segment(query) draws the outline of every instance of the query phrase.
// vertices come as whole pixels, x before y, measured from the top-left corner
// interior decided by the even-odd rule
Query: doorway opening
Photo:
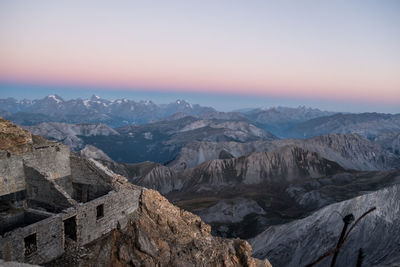
[[[64,237],[67,238],[67,237],[75,241],[77,241],[76,222],[76,216],[74,216],[72,217],[67,219],[63,221],[64,225]]]

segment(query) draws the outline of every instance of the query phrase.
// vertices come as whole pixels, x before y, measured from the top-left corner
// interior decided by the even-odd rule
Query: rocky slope
[[[0,117],[0,150],[6,150],[15,153],[21,153],[25,151],[30,148],[29,144],[33,143],[32,136],[30,132],[22,129],[8,121]]]
[[[400,130],[399,132],[395,132],[391,133],[378,135],[378,136],[373,139],[374,142],[378,144],[385,149],[394,154],[400,157]]]
[[[216,204],[207,209],[201,209],[197,214],[205,221],[212,223],[240,223],[247,215],[252,214],[266,214],[262,207],[259,206],[256,201],[249,199],[239,197],[237,198],[229,199],[225,199],[221,200]]]
[[[317,153],[330,160],[337,162],[343,167],[348,169],[363,170],[382,170],[400,167],[400,158],[397,156],[383,149],[378,145],[364,138],[357,134],[329,134],[304,140],[288,139],[280,141],[280,140],[274,142],[274,145],[280,146],[292,144]]]
[[[333,112],[323,111],[317,109],[307,108],[303,106],[300,106],[296,108],[283,107],[261,108],[251,110],[245,113],[248,120],[254,123],[260,127],[266,130],[271,132],[281,138],[287,138],[287,129],[293,126],[306,121],[316,118],[327,116],[334,114]]]
[[[232,186],[236,184],[258,184],[271,181],[279,183],[285,183],[301,179],[307,177],[315,178],[339,172],[344,171],[342,167],[336,163],[325,159],[314,153],[295,146],[286,146],[276,150],[260,153],[253,153],[246,157],[212,160],[204,163],[194,168],[176,172],[164,166],[156,164],[147,167],[147,171],[138,176],[131,172],[129,177],[132,182],[136,184],[157,190],[164,193],[168,193],[174,190],[179,190],[187,192],[205,191],[209,190],[213,191],[217,188],[227,186]],[[115,171],[119,173],[128,173],[122,169],[130,165],[124,164],[120,165],[111,163],[110,167]],[[132,168],[136,167],[140,169],[140,163],[130,167]]]
[[[274,150],[261,153],[254,153],[244,157],[221,160],[214,160],[206,162],[193,169],[184,172],[184,176],[188,177],[184,186],[192,190],[201,185],[214,186],[221,186],[230,185],[238,183],[249,184],[259,184],[266,181],[287,182],[297,180],[306,177],[315,178],[335,173],[339,171],[343,171],[342,167],[336,163],[325,159],[321,157],[316,153],[311,152],[295,146],[286,146]]]
[[[45,122],[34,126],[23,126],[23,128],[28,130],[33,134],[42,136],[60,141],[69,146],[71,149],[76,150],[82,149],[84,146],[84,141],[78,136],[103,136],[116,135],[120,134],[113,129],[103,124],[71,124],[55,122]]]
[[[204,119],[212,119],[221,120],[240,121],[245,121],[250,122],[249,118],[244,114],[239,112],[223,112],[214,111],[210,112],[204,113],[198,115],[197,117]]]
[[[206,161],[220,158],[225,155],[233,157],[238,157],[248,155],[254,152],[259,152],[271,150],[290,145],[294,145],[310,151],[315,152],[325,158],[338,163],[343,167],[348,169],[363,170],[381,170],[400,167],[400,158],[392,153],[386,151],[375,143],[385,144],[389,148],[396,149],[397,139],[395,134],[392,138],[382,136],[380,141],[372,142],[356,134],[330,134],[322,136],[303,140],[301,139],[288,139],[268,141],[240,142],[192,142],[183,146],[176,158],[172,161],[168,163],[168,166],[176,170],[180,170],[194,167]]]
[[[400,242],[400,235],[394,234],[400,231],[400,188],[398,184],[375,192],[330,205],[303,219],[294,221],[290,223],[270,227],[261,234],[250,240],[254,250],[253,255],[259,258],[268,257],[274,266],[303,266],[312,262],[327,251],[335,247],[343,225],[341,216],[351,213],[357,218],[372,207],[376,207],[376,211],[369,214],[356,226],[340,251],[336,264],[338,266],[355,266],[359,249],[362,248],[366,256],[362,266],[398,266],[400,258],[399,246]],[[316,266],[327,266],[332,258],[329,257]]]
[[[265,151],[270,150],[277,147],[272,142],[268,141],[238,142],[215,142],[199,141],[195,141],[187,144],[182,147],[177,156],[173,161],[169,162],[167,166],[173,169],[180,170],[194,167],[206,161],[223,158],[224,156],[229,155],[232,157],[238,157],[248,155],[255,152],[261,152]]]
[[[243,142],[256,139],[269,140],[277,139],[275,136],[247,122],[241,121],[223,121],[217,120],[219,121],[209,120],[199,120],[187,125],[180,130],[180,132],[186,132],[207,127],[218,129],[226,129],[225,135],[233,139]]]
[[[80,156],[84,158],[90,158],[104,160],[108,161],[112,161],[112,159],[106,155],[103,151],[95,147],[90,145],[86,145],[84,148],[79,151]]]
[[[400,114],[388,114],[372,113],[350,114],[339,114],[313,119],[296,125],[288,129],[288,137],[299,138],[307,138],[332,133],[344,134],[349,133],[356,133],[368,139],[372,139],[381,134],[397,132],[400,130]]]

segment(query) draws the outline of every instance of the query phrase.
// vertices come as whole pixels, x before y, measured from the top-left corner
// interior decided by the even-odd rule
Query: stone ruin
[[[13,146],[5,147],[6,142],[11,140],[3,134],[0,138],[1,145],[0,150],[0,260],[24,262],[35,264],[42,264],[58,257],[64,253],[67,240],[72,240],[78,246],[85,245],[118,227],[124,227],[128,222],[128,216],[134,212],[138,207],[141,190],[132,186],[119,186],[118,179],[125,179],[110,172],[94,160],[80,158],[71,153],[68,148],[59,143],[42,139],[34,136],[17,145],[18,149]],[[22,134],[29,135],[25,130]]]

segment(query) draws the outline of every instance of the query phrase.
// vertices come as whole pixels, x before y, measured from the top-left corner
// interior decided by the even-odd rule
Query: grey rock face
[[[248,155],[254,152],[260,152],[269,150],[276,147],[273,143],[268,141],[240,142],[215,142],[197,141],[195,142],[191,142],[182,147],[177,157],[167,165],[174,169],[180,170],[188,168],[192,168],[206,161],[222,158],[220,157],[222,150],[228,153],[234,157],[238,157]]]
[[[375,192],[330,205],[301,220],[297,220],[287,224],[272,226],[256,237],[250,240],[253,250],[253,256],[260,258],[268,257],[273,266],[303,266],[315,260],[327,251],[335,247],[343,225],[342,220],[339,214],[345,215],[351,213],[357,218],[363,213],[372,207],[377,207],[375,211],[365,217],[354,229],[340,251],[337,261],[337,266],[355,266],[359,248],[363,248],[366,255],[364,262],[364,266],[383,266],[391,264],[394,258],[399,256],[400,235],[396,234],[400,231],[400,185],[395,185]],[[327,266],[332,258],[330,257],[316,266]]]
[[[315,178],[335,173],[339,171],[343,171],[343,168],[336,163],[327,160],[321,157],[317,154],[294,146],[287,146],[275,150],[262,153],[254,153],[244,157],[222,160],[214,160],[206,162],[193,169],[185,171],[183,175],[191,178],[185,180],[185,187],[195,188],[196,185],[203,184],[210,186],[223,186],[242,183],[245,184],[257,184],[268,181],[287,182],[307,177],[311,178]]]
[[[197,214],[207,223],[217,222],[222,223],[237,223],[242,221],[246,215],[253,214],[265,214],[265,211],[253,200],[242,198],[236,198],[234,199],[228,199],[219,201],[216,205],[210,207],[201,211]]]
[[[106,155],[103,151],[95,147],[90,145],[87,145],[79,152],[82,157],[87,158],[99,159],[101,160],[112,161],[112,159]]]
[[[253,139],[272,140],[277,138],[275,136],[247,122],[241,121],[224,121],[202,120],[199,120],[187,125],[179,131],[181,132],[185,132],[194,130],[206,127],[217,129],[226,129],[225,134],[226,136],[239,141],[244,142]]]
[[[373,139],[374,142],[378,144],[385,149],[394,154],[400,157],[400,131],[396,132],[384,134],[379,135]]]
[[[334,112],[322,111],[318,109],[307,108],[303,106],[300,106],[296,108],[283,107],[261,108],[256,109],[249,111],[245,113],[249,121],[255,123],[264,129],[271,132],[281,138],[285,138],[288,137],[288,129],[293,126],[300,123],[316,118],[327,116],[334,114]]]
[[[184,177],[180,176],[175,172],[171,169],[159,164],[151,162],[145,162],[134,164],[118,163],[106,161],[102,161],[102,164],[106,166],[115,172],[125,176],[131,183],[144,185],[142,186],[156,190],[164,194],[175,190],[179,190],[183,187]]]
[[[168,166],[177,170],[194,167],[208,160],[218,159],[221,151],[225,151],[236,157],[248,155],[254,152],[259,152],[271,150],[290,145],[294,145],[310,151],[315,152],[325,158],[338,163],[343,167],[348,169],[363,170],[382,170],[400,167],[400,158],[397,156],[383,149],[378,145],[356,134],[330,134],[313,138],[303,140],[295,139],[288,139],[268,141],[258,141],[241,143],[237,142],[191,142],[182,147],[178,155]],[[396,138],[391,143],[395,148],[396,144]]]
[[[129,176],[130,181],[136,184],[158,190],[164,194],[177,190],[188,192],[214,191],[218,188],[242,184],[252,185],[267,182],[285,183],[306,178],[316,178],[345,171],[342,167],[336,163],[320,157],[317,153],[311,152],[295,146],[286,146],[273,151],[251,154],[245,157],[226,159],[219,159],[206,162],[194,168],[181,171],[176,171],[164,166],[154,163],[132,164],[109,164],[111,169],[118,173]],[[129,169],[135,169],[129,173]]]
[[[384,150],[378,145],[364,138],[357,134],[330,134],[303,140],[290,139],[282,140],[278,140],[273,143],[278,146],[279,146],[292,144],[317,153],[327,159],[337,162],[343,167],[348,169],[363,170],[382,170],[400,167],[400,158],[389,152]]]
[[[174,190],[180,190],[183,185],[183,179],[178,178],[172,170],[164,166],[158,164],[148,172],[145,176],[139,177],[132,182],[137,184],[141,184],[148,188],[153,188],[163,194],[170,192]]]
[[[28,129],[32,134],[43,136],[61,141],[66,145],[75,150],[78,150],[82,148],[84,144],[83,140],[77,136],[99,136],[120,135],[115,130],[103,124],[72,124],[53,122],[49,123],[43,123],[33,126],[23,126],[23,128]]]
[[[261,108],[252,110],[246,114],[249,116],[255,118],[255,121],[262,123],[276,123],[284,121],[295,122],[304,121],[316,118],[331,115],[335,112],[322,111],[318,109],[308,108],[304,106],[300,106],[296,108],[283,107]]]
[[[344,134],[349,133],[356,133],[368,139],[372,139],[381,134],[387,133],[400,132],[400,114],[396,114],[364,113],[360,114],[337,114],[330,116],[313,119],[296,125],[289,129],[288,130],[288,137],[301,138],[307,138],[332,133]]]

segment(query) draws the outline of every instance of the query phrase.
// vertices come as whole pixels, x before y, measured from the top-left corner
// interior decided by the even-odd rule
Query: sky
[[[178,98],[224,110],[260,106],[292,106],[305,105],[333,111],[371,111],[400,113],[400,15],[400,1],[392,0],[324,1],[314,0],[292,1],[239,1],[233,0],[207,1],[148,1],[96,0],[44,1],[0,0],[0,97],[37,98],[54,92],[66,98],[86,97],[93,93],[114,99],[122,97],[148,99],[161,103],[170,102]]]

